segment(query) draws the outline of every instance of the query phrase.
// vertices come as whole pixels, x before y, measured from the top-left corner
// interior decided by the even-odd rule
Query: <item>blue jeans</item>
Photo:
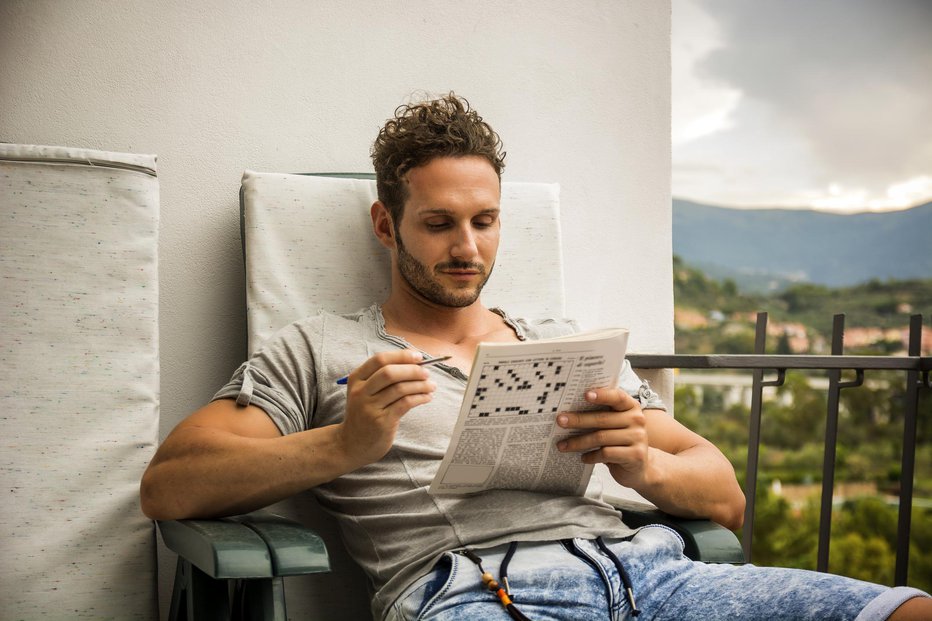
[[[891,588],[833,575],[801,570],[697,563],[683,556],[683,542],[677,533],[661,525],[644,527],[632,539],[606,540],[609,549],[620,559],[631,580],[639,616],[634,618],[615,565],[592,541],[579,539],[565,542],[521,542],[507,569],[513,602],[531,621],[656,620],[684,621],[695,620],[856,620],[883,619],[910,597],[928,596],[921,591],[905,587]],[[510,617],[496,596],[484,588],[478,567],[462,555],[448,551],[429,574],[413,582],[389,610],[385,621],[510,621]],[[499,568],[508,546],[476,550],[486,571],[499,579]]]

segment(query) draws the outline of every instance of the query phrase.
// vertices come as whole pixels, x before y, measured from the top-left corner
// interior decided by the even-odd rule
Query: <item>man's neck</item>
[[[489,310],[478,300],[471,305],[459,308],[436,305],[405,289],[393,288],[392,293],[382,306],[382,315],[385,322],[385,328],[388,333],[404,339],[411,345],[433,356],[451,356],[449,364],[468,374],[471,369],[477,345],[482,341],[509,342],[518,341],[518,336],[513,327],[504,321],[503,317]]]
[[[478,300],[469,306],[461,307],[452,307],[435,304],[409,292],[395,289],[382,306],[383,317],[388,331],[402,334],[419,335],[432,339],[458,344],[484,334],[502,324],[501,317],[491,312]]]

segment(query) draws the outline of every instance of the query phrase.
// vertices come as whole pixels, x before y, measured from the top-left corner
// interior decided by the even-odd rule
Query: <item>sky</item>
[[[844,213],[901,209],[932,201],[932,0],[672,0],[672,102],[673,196],[723,206],[809,208]]]

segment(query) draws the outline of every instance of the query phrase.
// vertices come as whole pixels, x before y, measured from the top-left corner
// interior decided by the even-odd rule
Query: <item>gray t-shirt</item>
[[[514,490],[491,491],[469,496],[430,496],[427,491],[447,448],[468,379],[459,369],[442,364],[426,367],[437,387],[430,403],[411,409],[402,419],[392,448],[384,458],[314,489],[321,504],[336,516],[349,552],[370,577],[375,591],[372,607],[375,620],[381,618],[385,610],[412,580],[426,573],[443,552],[468,546],[483,548],[511,541],[541,541],[575,537],[626,536],[634,532],[622,523],[616,510],[598,499],[585,496],[563,496]],[[342,316],[324,313],[290,324],[268,340],[215,396],[263,408],[284,435],[341,422],[345,412],[346,388],[335,382],[377,352],[413,347],[404,340],[386,333],[380,308],[376,305],[354,314]],[[520,340],[549,338],[576,332],[576,324],[565,320],[523,321],[496,309]],[[643,407],[664,409],[661,400],[635,375],[626,361],[619,386],[639,398]],[[439,350],[425,355],[443,355]]]

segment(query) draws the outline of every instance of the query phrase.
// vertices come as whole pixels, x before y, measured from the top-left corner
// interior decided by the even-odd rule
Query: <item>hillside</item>
[[[764,294],[744,293],[730,280],[718,281],[678,257],[674,257],[674,299],[676,315],[676,348],[679,353],[751,353],[753,349],[753,316],[758,311],[768,311],[772,325],[797,326],[796,332],[806,332],[808,343],[795,353],[820,353],[831,333],[832,316],[836,313],[845,313],[848,331],[869,329],[877,333],[877,341],[861,343],[858,350],[847,353],[886,354],[899,352],[904,346],[901,334],[894,338],[897,342],[884,342],[890,338],[890,331],[901,332],[908,326],[910,314],[921,313],[928,327],[932,316],[932,279],[873,281],[851,286],[834,288],[806,283],[792,284],[785,290]],[[923,347],[924,353],[930,353],[932,338],[926,337]]]
[[[873,280],[932,278],[932,203],[897,212],[840,215],[808,210],[767,209],[763,210],[744,210],[718,207],[673,199],[673,253],[716,278],[732,278],[741,289],[760,292],[785,288],[789,282],[807,282],[835,287],[848,286]]]

